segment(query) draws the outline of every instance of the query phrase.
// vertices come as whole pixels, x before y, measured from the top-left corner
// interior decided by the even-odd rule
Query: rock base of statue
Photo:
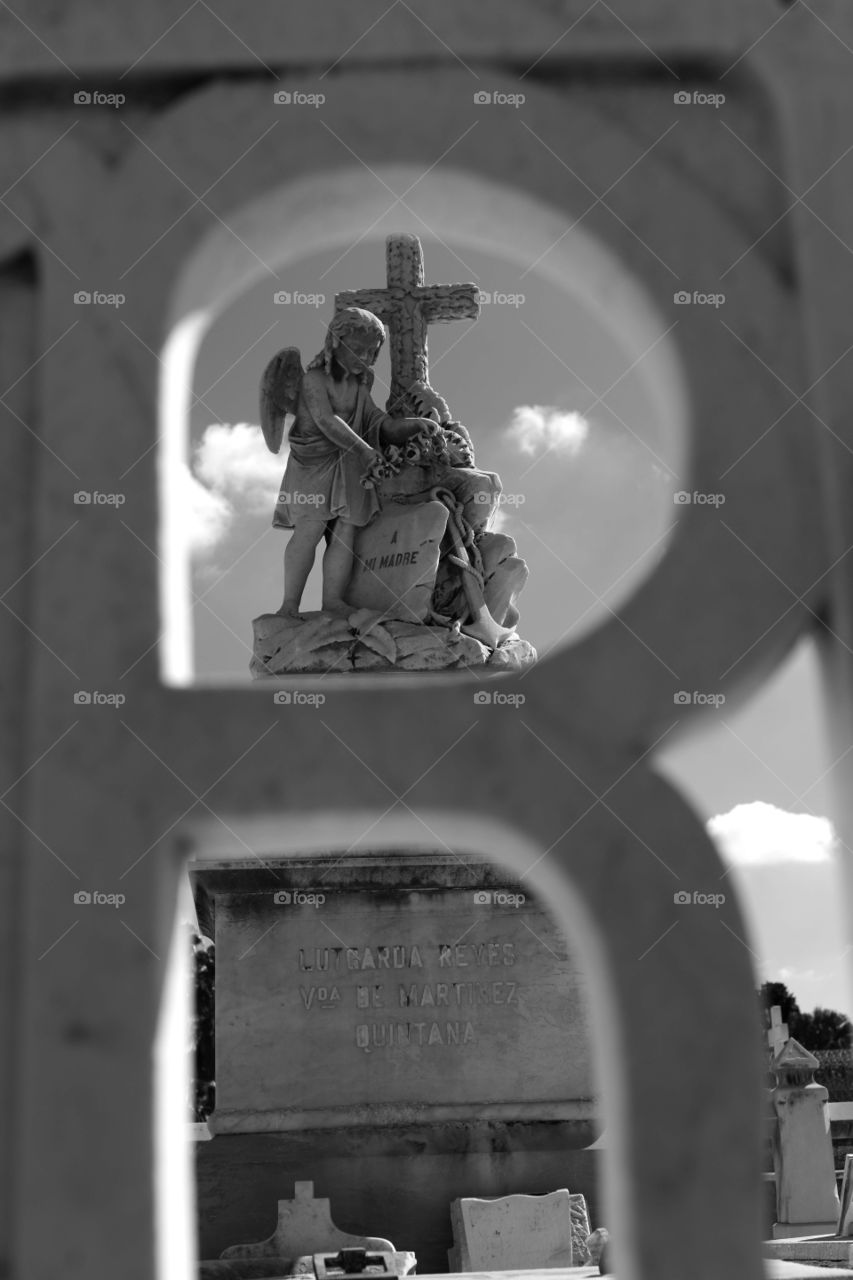
[[[297,619],[267,613],[253,620],[254,648],[249,670],[254,680],[295,674],[382,673],[481,669],[484,674],[519,671],[536,662],[536,649],[513,633],[493,651],[457,628],[411,622],[387,617],[383,612],[362,608],[343,618],[319,612],[306,613]]]

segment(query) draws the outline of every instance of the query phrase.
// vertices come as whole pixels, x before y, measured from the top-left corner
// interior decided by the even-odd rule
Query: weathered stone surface
[[[348,670],[352,665],[347,658],[353,643],[353,633],[347,620],[320,613],[309,613],[299,620],[268,613],[253,620],[254,636],[254,653],[249,666],[253,679],[285,672],[294,673],[317,671]]]
[[[512,636],[494,652],[457,629],[388,619],[382,612],[360,608],[344,619],[321,613],[310,613],[297,620],[267,613],[254,620],[254,653],[249,666],[254,679],[296,674],[389,671],[429,671],[483,667],[509,672],[523,669],[536,661],[536,651],[528,642]]]
[[[751,453],[743,452],[790,404],[790,396],[731,335],[739,332],[798,388],[819,377],[849,346],[852,259],[832,235],[766,237],[806,257],[806,269],[767,276],[750,244],[776,217],[766,205],[767,176],[738,140],[750,181],[732,183],[732,154],[699,146],[686,119],[633,171],[641,122],[652,143],[665,126],[634,97],[621,108],[626,77],[602,71],[599,107],[585,102],[585,82],[563,89],[526,77],[526,121],[598,191],[625,172],[616,192],[625,226],[599,208],[588,219],[662,304],[670,281],[629,232],[646,229],[685,282],[715,280],[745,250],[717,341],[699,317],[677,327],[690,392],[694,483],[710,491],[731,462],[724,530],[681,519],[673,551],[621,620],[610,619],[594,642],[556,655],[527,683],[530,712],[541,712],[554,748],[598,788],[602,738],[619,770],[663,730],[670,661],[701,690],[755,641],[741,667],[743,689],[767,680],[794,638],[813,623],[806,610],[781,611],[850,545],[849,408],[853,362],[844,359],[823,383],[821,414],[839,436],[820,431],[820,451],[798,405]],[[340,165],[340,140],[300,111],[258,141],[266,79],[225,74],[261,44],[241,27],[245,49],[226,30],[209,46],[171,9],[98,7],[98,21],[81,22],[75,6],[61,17],[79,36],[72,50],[54,40],[53,1],[38,8],[6,52],[17,79],[34,58],[54,75],[56,52],[79,70],[77,51],[107,52],[122,72],[164,32],[150,56],[180,67],[185,49],[207,59],[215,74],[176,97],[134,74],[147,145],[169,162],[168,170],[129,134],[123,158],[108,147],[105,119],[82,123],[49,153],[64,122],[41,137],[42,107],[8,134],[7,168],[24,221],[39,232],[31,351],[5,386],[55,343],[25,378],[38,460],[28,471],[37,490],[10,543],[52,549],[25,578],[24,620],[36,635],[62,617],[63,659],[114,681],[158,639],[157,565],[144,548],[156,546],[158,510],[151,465],[131,466],[155,444],[158,394],[149,355],[196,302],[186,294],[172,307],[181,270],[214,223],[198,204],[140,265],[126,326],[74,317],[65,258],[84,281],[107,282],[188,207],[177,172],[231,225],[268,194],[280,241],[289,254],[287,191],[330,171],[341,184],[347,216],[381,214],[360,202],[358,173]],[[10,757],[10,779],[41,757],[20,797],[29,834],[23,890],[8,897],[9,970],[21,974],[3,1008],[15,1061],[5,1107],[25,1140],[3,1146],[17,1210],[10,1268],[21,1275],[55,1274],[57,1245],[93,1277],[155,1273],[154,1016],[161,998],[164,966],[140,950],[140,937],[164,956],[186,831],[173,831],[163,852],[134,869],[131,930],[77,927],[42,961],[35,949],[62,937],[69,924],[66,885],[37,839],[63,851],[85,883],[112,884],[119,850],[142,849],[176,817],[162,758],[182,760],[190,778],[217,779],[217,810],[245,814],[304,795],[304,808],[336,834],[364,796],[365,774],[339,767],[334,788],[314,782],[329,737],[324,730],[255,753],[250,770],[232,764],[268,724],[264,699],[162,688],[152,656],[125,675],[131,721],[159,759],[116,724],[82,722],[68,737],[68,673],[44,647],[31,642],[18,724],[32,716],[31,750]],[[614,1001],[625,1103],[625,1158],[614,1160],[613,1181],[632,1227],[637,1274],[683,1277],[686,1257],[698,1277],[750,1274],[746,1246],[755,1221],[750,1149],[756,1148],[748,1055],[751,978],[699,928],[683,952],[676,929],[638,965],[662,895],[652,867],[640,871],[627,825],[695,881],[721,874],[700,825],[639,761],[642,800],[610,794],[621,823],[577,827],[550,883],[584,896]],[[784,142],[793,187],[804,190],[847,146],[849,87],[830,54],[849,55],[803,6],[790,6],[758,51],[778,91],[743,98],[757,125]],[[493,814],[525,835],[506,856],[518,867],[583,811],[573,781],[506,715],[487,746],[472,732],[428,778],[426,801]],[[335,74],[336,95],[349,114],[347,140],[370,166],[423,162],[458,136],[459,100],[452,72],[439,72],[421,24],[411,21],[411,46],[429,67],[381,68],[372,35],[355,50],[370,75]],[[454,150],[454,166],[473,178],[523,175],[523,193],[551,200],[558,217],[578,216],[568,172],[495,108]],[[351,698],[340,731],[394,781],[400,737],[415,723],[428,761],[446,749],[455,690],[413,690],[387,718],[381,744],[370,739],[371,697]],[[134,537],[105,537],[101,522],[83,520],[68,538],[64,481],[42,444],[110,479],[124,472]],[[843,628],[825,644],[838,739],[849,724],[850,575],[823,578],[815,600]],[[809,205],[843,233],[851,166],[839,164],[813,192]],[[339,29],[322,10],[313,46],[328,66],[360,28]],[[752,233],[709,192],[744,188],[762,218]],[[56,1111],[43,1102],[58,1092],[71,1103],[61,1114],[87,1141],[57,1141]],[[487,36],[506,51],[531,18],[525,9],[511,30],[497,23]],[[708,1125],[695,1160],[696,1100],[727,1123]],[[417,213],[460,221],[460,203],[445,196]],[[510,184],[475,212],[483,222],[514,199]],[[103,138],[104,181],[78,177]],[[665,1052],[647,1053],[648,1030],[661,1010]],[[80,1028],[100,1034],[99,1053],[81,1052]],[[301,195],[318,224],[336,207]],[[182,1136],[176,1123],[164,1154],[180,1163]],[[683,6],[672,48],[695,18],[694,6]],[[444,164],[411,194],[453,178]],[[294,21],[274,27],[291,58]],[[630,31],[619,46],[654,63]],[[724,1056],[706,1052],[713,1034],[730,1039]],[[150,24],[141,38],[126,25],[138,12]],[[768,24],[764,6],[754,8],[755,40]],[[110,40],[93,39],[105,14],[113,21]],[[399,58],[387,20],[375,30]],[[731,585],[722,600],[706,589],[710,579]],[[781,580],[767,575],[767,544]],[[225,158],[245,157],[223,176]]]
[[[604,1228],[598,1228],[588,1236],[585,1244],[587,1253],[590,1263],[598,1266],[605,1257],[605,1253],[608,1249],[610,1239],[608,1231]]]
[[[777,1220],[779,1225],[808,1224],[807,1230],[835,1231],[839,1214],[839,1205],[827,1108],[828,1090],[813,1080],[818,1060],[794,1039],[790,1037],[774,1058],[772,1068],[778,1079],[771,1096],[777,1123],[774,1132],[773,1150],[777,1197]]]
[[[438,564],[440,542],[447,524],[448,512],[443,504],[434,501],[403,506],[388,506],[356,536],[354,569],[347,591],[348,598],[357,607],[384,611],[388,617],[411,622],[422,622],[427,618]]]
[[[451,1266],[457,1263],[460,1271],[475,1271],[571,1267],[573,1262],[569,1191],[564,1188],[544,1196],[514,1195],[494,1200],[463,1198],[451,1202],[450,1213],[454,1234],[454,1249],[451,1253]]]
[[[523,670],[536,662],[537,658],[537,651],[529,642],[516,636],[511,636],[495,650],[490,651],[486,666],[507,672]]]
[[[214,915],[217,953],[217,1106],[210,1123],[215,1135],[292,1133],[426,1123],[577,1122],[579,1131],[598,1115],[592,1092],[585,974],[546,910],[518,882],[464,851],[445,853],[433,849],[423,853],[370,852],[268,861],[263,865],[226,861],[199,863],[193,874],[199,908]]]
[[[587,1241],[590,1235],[590,1225],[586,1197],[582,1194],[570,1194],[570,1210],[573,1266],[587,1265],[591,1260]]]
[[[293,1200],[279,1200],[276,1229],[269,1238],[260,1242],[234,1245],[224,1250],[221,1255],[223,1260],[276,1258],[294,1264],[300,1256],[323,1252],[336,1252],[343,1248],[362,1247],[375,1252],[394,1253],[394,1246],[389,1240],[377,1237],[359,1236],[343,1232],[332,1222],[330,1202],[327,1198],[313,1198],[313,1181],[296,1182]]]

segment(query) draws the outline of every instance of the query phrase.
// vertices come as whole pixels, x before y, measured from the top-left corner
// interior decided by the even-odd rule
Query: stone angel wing
[[[303,373],[300,350],[295,347],[286,347],[272,358],[265,369],[260,386],[260,423],[267,446],[272,453],[277,454],[282,444],[286,413],[295,414]]]

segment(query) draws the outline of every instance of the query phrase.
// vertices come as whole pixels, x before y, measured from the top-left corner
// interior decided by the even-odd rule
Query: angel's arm
[[[369,441],[358,434],[339,416],[333,411],[321,370],[308,370],[303,381],[303,393],[304,401],[316,425],[325,436],[340,449],[348,451],[354,449],[367,457],[373,453],[373,447]]]
[[[401,446],[415,434],[434,425],[433,420],[416,417],[393,418],[383,411],[368,396],[365,411],[365,436],[375,448],[381,448],[391,444]]]

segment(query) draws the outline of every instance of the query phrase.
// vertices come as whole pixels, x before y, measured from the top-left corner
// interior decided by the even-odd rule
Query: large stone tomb
[[[216,1138],[198,1149],[202,1256],[211,1257],[235,1240],[259,1238],[271,1229],[258,1208],[276,1203],[290,1182],[310,1179],[331,1199],[341,1229],[357,1231],[369,1202],[389,1215],[371,1218],[372,1230],[417,1253],[421,1270],[442,1269],[452,1240],[448,1206],[454,1197],[546,1193],[563,1184],[595,1200],[594,1157],[584,1152],[599,1132],[590,1063],[586,982],[577,957],[525,884],[511,883],[498,869],[466,856],[430,852],[327,855],[262,865],[243,862],[199,863],[193,877],[201,928],[215,936],[217,1105],[210,1123]]]

